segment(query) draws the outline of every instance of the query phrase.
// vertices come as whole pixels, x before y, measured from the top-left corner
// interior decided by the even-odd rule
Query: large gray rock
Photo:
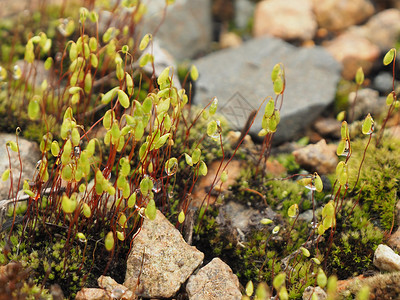
[[[237,276],[232,271],[230,267],[219,258],[214,258],[211,262],[199,270],[197,274],[190,277],[187,284],[186,289],[190,300],[240,300],[242,297],[239,287],[239,282]]]
[[[165,0],[148,0],[142,2],[147,6],[147,12],[142,23],[139,27],[143,34],[152,33],[158,28],[156,36],[160,41],[160,45],[173,55],[177,59],[182,60],[188,58],[192,58],[200,53],[208,50],[210,46],[212,38],[212,32],[211,7],[210,0],[176,0],[175,3],[167,7],[165,19],[163,20]]]
[[[190,246],[186,243],[177,229],[164,217],[159,210],[154,221],[145,218],[140,232],[135,238],[132,244],[132,248],[128,258],[126,274],[124,286],[135,291],[137,295],[147,298],[170,298],[175,294],[192,273],[202,262],[204,254],[192,246]],[[139,281],[139,286],[136,285]]]
[[[270,74],[274,65],[278,63],[284,63],[286,78],[286,87],[281,114],[281,121],[274,139],[279,142],[290,140],[300,133],[333,101],[340,74],[340,65],[322,47],[306,48],[298,48],[275,38],[263,38],[250,41],[237,48],[222,50],[197,60],[194,63],[199,70],[200,76],[197,82],[197,87],[194,102],[204,107],[215,95],[219,101],[219,107],[218,112],[224,115],[230,122],[233,128],[240,130],[244,125],[251,111],[258,108],[262,101],[268,96],[274,96]],[[264,112],[262,108],[249,133],[256,135],[261,128],[261,119]]]

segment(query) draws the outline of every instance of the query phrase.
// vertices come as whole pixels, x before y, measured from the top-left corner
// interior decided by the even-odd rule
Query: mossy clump
[[[369,212],[370,216],[375,223],[385,230],[390,230],[393,226],[397,226],[394,216],[396,203],[399,199],[400,177],[400,140],[388,136],[383,138],[380,146],[376,148],[374,139],[372,140],[367,151],[363,165],[361,169],[360,178],[355,191],[361,194],[354,197],[359,197],[359,201],[365,211]],[[357,139],[352,142],[352,155],[349,161],[349,183],[351,188],[355,183],[360,163],[365,147],[369,139]]]
[[[369,214],[361,207],[355,204],[351,201],[346,201],[341,212],[337,214],[337,225],[333,239],[331,250],[326,257],[328,268],[331,272],[337,275],[339,279],[346,279],[350,277],[359,275],[373,267],[373,260],[374,252],[378,245],[382,243],[384,236],[383,231],[371,223]]]

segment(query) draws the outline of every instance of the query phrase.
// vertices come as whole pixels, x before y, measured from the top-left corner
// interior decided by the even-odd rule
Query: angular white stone
[[[382,271],[387,271],[391,272],[396,271],[400,271],[400,256],[394,252],[391,248],[386,245],[380,244],[375,251],[373,263],[378,268]]]

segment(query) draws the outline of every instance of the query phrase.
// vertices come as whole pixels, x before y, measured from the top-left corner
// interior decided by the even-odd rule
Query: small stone
[[[400,229],[399,229],[392,234],[391,235],[388,241],[388,245],[392,248],[398,251],[400,251]]]
[[[230,267],[219,258],[214,258],[212,261],[198,271],[196,275],[192,275],[189,279],[186,288],[190,300],[240,300],[242,296],[239,287],[239,282],[237,276],[232,271]]]
[[[108,276],[103,276],[103,275],[98,278],[98,283],[101,288],[105,289],[110,296],[114,299],[114,298],[124,300],[133,300],[137,298],[128,288],[121,284],[119,284],[112,278]]]
[[[244,29],[248,28],[249,22],[252,18],[254,13],[255,5],[253,1],[249,0],[238,0],[234,1],[235,14],[234,18],[235,24],[239,29]]]
[[[315,287],[309,286],[304,290],[302,299],[305,300],[309,300],[312,298],[313,294],[317,296],[317,300],[323,300],[327,299],[327,295],[325,291],[321,288],[319,286]]]
[[[355,101],[354,112],[353,120],[364,119],[367,114],[371,112],[373,116],[379,116],[386,108],[385,102],[379,99],[384,99],[379,97],[379,93],[375,90],[367,88],[360,90],[356,93],[352,91],[349,95],[349,115],[351,119],[353,107],[354,100]]]
[[[304,168],[311,172],[318,172],[319,175],[331,173],[335,171],[338,161],[336,153],[336,146],[332,144],[331,145],[327,145],[326,141],[323,139],[318,142],[319,143],[309,145],[300,149],[293,151],[292,155],[293,154],[297,163]]]
[[[386,245],[380,244],[375,251],[374,256],[373,263],[376,267],[382,271],[390,271],[388,272],[400,271],[400,256],[394,252],[391,248]]]
[[[317,23],[312,10],[312,5],[310,0],[288,0],[284,1],[276,0],[266,0],[259,2],[256,6],[254,16],[253,36],[258,37],[268,35],[280,38],[286,40],[311,40],[315,35],[317,28]]]
[[[110,299],[105,290],[98,288],[82,288],[77,294],[75,299],[78,300],[108,300]]]
[[[352,25],[358,24],[364,21],[369,17],[375,13],[374,5],[368,0],[341,0],[339,4],[336,0],[313,0],[314,10],[318,22],[318,26],[333,31],[343,30]]]
[[[357,34],[366,38],[379,47],[382,52],[385,52],[392,48],[398,40],[398,35],[400,31],[400,24],[398,21],[400,18],[400,9],[388,9],[383,11],[382,11],[371,17],[365,25],[352,27],[348,30],[357,32]]]
[[[135,290],[138,296],[150,298],[171,298],[180,288],[182,283],[185,282],[192,273],[201,263],[204,257],[203,253],[186,243],[177,229],[164,217],[160,211],[157,212],[155,220],[144,219],[142,227],[139,233],[135,238],[132,244],[132,248],[128,258],[126,274],[124,286],[131,290]],[[136,285],[139,281],[139,286]]]
[[[345,32],[333,40],[328,42],[323,43],[323,45],[332,56],[343,65],[342,76],[348,80],[353,80],[358,69],[361,65],[365,74],[368,74],[377,58],[379,57],[380,53],[379,47],[366,38],[354,32]]]
[[[320,118],[314,123],[314,127],[315,129],[321,136],[326,137],[340,138],[341,134],[340,133],[341,126],[341,122],[333,118]]]
[[[372,86],[381,93],[383,94],[387,94],[392,91],[392,87],[393,79],[392,74],[391,74],[387,72],[381,72],[373,79]]]
[[[240,46],[243,43],[241,37],[235,33],[233,32],[224,32],[226,33],[222,33],[220,37],[220,46],[222,49],[225,48],[232,48]]]

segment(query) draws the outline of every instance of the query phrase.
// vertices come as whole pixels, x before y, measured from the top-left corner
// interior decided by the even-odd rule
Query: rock
[[[109,300],[110,298],[105,290],[98,288],[82,288],[77,294],[75,299],[78,300]]]
[[[242,296],[239,287],[239,282],[237,276],[232,271],[230,267],[219,258],[215,258],[209,263],[200,269],[197,274],[190,277],[186,286],[186,290],[190,300],[240,300]]]
[[[380,48],[367,39],[353,32],[345,32],[333,40],[328,42],[323,43],[323,45],[329,53],[331,53],[336,60],[340,62],[343,66],[342,74],[345,79],[353,81],[357,70],[361,65],[365,74],[369,74],[373,64],[380,54]]]
[[[164,69],[168,67],[172,67],[175,72],[173,74],[177,74],[177,65],[174,59],[170,53],[166,50],[161,47],[159,40],[155,38],[153,41],[153,45],[146,48],[142,53],[141,57],[147,53],[152,53],[154,56],[154,68],[155,76],[158,77]],[[153,74],[153,65],[148,64],[142,69],[149,74]],[[175,75],[173,81],[174,85],[178,90],[182,88],[179,80],[177,76]],[[170,75],[172,75],[172,71],[170,71]],[[137,60],[140,61],[140,58]]]
[[[268,35],[284,39],[285,40],[309,40],[313,38],[317,29],[317,22],[312,10],[312,4],[311,0],[288,0],[284,1],[276,0],[264,0],[257,3],[254,14],[254,19],[253,36],[258,37]]]
[[[400,24],[398,21],[400,18],[400,10],[396,9],[388,9],[378,13],[370,18],[366,24],[362,26],[355,26],[350,28],[349,30],[357,33],[357,35],[361,36],[369,40],[374,44],[379,47],[381,52],[386,52],[394,46],[398,40],[400,29]]]
[[[121,284],[118,284],[115,280],[108,276],[103,276],[103,275],[98,278],[98,283],[100,287],[106,291],[109,296],[113,299],[128,300],[132,300],[137,299],[136,295],[134,295],[132,291],[128,290],[128,288]]]
[[[304,300],[308,300],[312,299],[312,296],[315,295],[317,300],[323,300],[327,299],[327,295],[325,291],[321,288],[319,286],[315,287],[308,286],[305,290],[304,290],[302,299]]]
[[[231,48],[240,46],[243,43],[241,37],[235,33],[233,32],[225,32],[220,35],[220,46],[222,49],[227,48]]]
[[[265,226],[260,223],[261,219],[266,218],[273,220],[275,225],[280,222],[279,216],[272,209],[268,208],[261,212],[253,208],[245,206],[239,203],[230,200],[229,202],[220,207],[218,216],[217,216],[216,220],[221,230],[226,232],[226,235],[232,243],[245,242],[246,240],[246,235],[250,233],[253,230],[260,230]]]
[[[306,223],[311,223],[313,220],[314,215],[312,209],[310,209],[303,212],[304,213],[299,214],[298,219],[300,221],[304,221]]]
[[[380,274],[370,277],[359,276],[355,278],[348,280],[338,281],[338,294],[336,299],[349,299],[349,298],[353,299],[356,297],[350,297],[353,295],[355,296],[363,286],[368,286],[370,290],[370,299],[399,299],[398,295],[400,294],[400,272],[394,272],[396,273]]]
[[[392,90],[392,81],[393,79],[392,74],[387,73],[389,72],[381,72],[377,74],[377,76],[373,79],[372,86],[372,87],[378,91],[382,94],[387,94],[391,92]]]
[[[135,290],[137,295],[150,298],[170,298],[175,294],[192,273],[201,263],[205,255],[195,248],[186,244],[178,230],[158,211],[155,220],[144,219],[141,230],[132,243],[132,248],[128,258],[125,281],[124,285],[131,290]],[[139,278],[139,286],[136,286]]]
[[[398,251],[400,251],[400,231],[398,228],[397,231],[396,231],[392,234],[391,235],[388,241],[387,240],[388,246],[389,246],[394,249]]]
[[[13,192],[15,193],[20,190],[25,179],[32,180],[35,172],[37,163],[40,159],[41,155],[38,145],[34,142],[29,141],[23,138],[19,137],[18,142],[22,164],[22,170],[20,186],[18,186],[18,180],[20,176],[20,162],[17,153],[13,151],[9,148],[8,150],[11,158],[11,168],[13,183]],[[6,148],[6,143],[9,141],[16,141],[15,134],[10,134],[0,133],[0,175],[4,171],[9,168],[9,160]],[[7,199],[10,185],[10,180],[4,181],[0,181],[0,200]]]
[[[300,149],[296,150],[292,153],[297,163],[304,168],[311,172],[318,172],[319,175],[325,174],[329,174],[335,171],[338,161],[336,153],[336,145],[327,145],[326,141],[323,139],[318,142],[319,143],[308,145]]]
[[[237,0],[235,1],[234,2],[235,14],[234,19],[236,27],[243,30],[247,29],[249,24],[249,20],[251,20],[253,16],[254,12],[255,6],[254,2],[249,0]]]
[[[374,256],[373,263],[376,267],[382,271],[390,271],[388,272],[400,271],[400,256],[394,252],[391,248],[385,245],[381,244],[380,244],[375,251]]]
[[[52,74],[51,70],[46,70],[44,66],[44,61],[36,60],[32,64],[28,64],[25,60],[20,60],[15,63],[21,68],[22,74],[21,78],[26,81],[37,89],[40,89],[43,81],[46,80],[49,86],[55,86],[55,81],[57,81],[57,77],[53,74]],[[28,76],[29,73],[29,78]]]
[[[374,116],[379,116],[382,112],[386,110],[385,97],[380,98],[378,92],[372,89],[367,88],[357,91],[357,98],[355,98],[356,94],[354,91],[349,94],[349,115],[351,119],[352,113],[352,108],[355,100],[354,113],[353,120],[361,119],[365,118],[368,113]]]
[[[147,33],[154,33],[157,27],[162,23],[155,37],[159,39],[161,47],[165,49],[175,57],[181,60],[188,58],[192,58],[201,53],[208,51],[212,40],[212,32],[211,7],[210,0],[176,0],[174,4],[168,6],[166,15],[164,20],[163,14],[164,12],[165,0],[152,0],[145,2],[147,9],[147,13],[139,27],[143,35]]]
[[[341,66],[327,53],[320,47],[315,47],[308,49],[295,47],[278,39],[270,38],[261,38],[248,41],[238,48],[230,49],[224,49],[197,60],[193,63],[198,67],[200,75],[198,80],[194,102],[200,106],[206,106],[215,95],[219,101],[218,112],[226,117],[233,129],[241,131],[252,111],[259,108],[263,98],[274,94],[270,76],[273,66],[277,63],[282,62],[285,68],[286,80],[286,88],[281,113],[281,120],[274,138],[274,142],[282,142],[292,140],[306,128],[334,99]],[[249,133],[256,137],[261,128],[262,113],[259,113]]]
[[[315,129],[321,136],[326,137],[340,138],[341,136],[340,130],[341,128],[341,122],[333,118],[320,118],[314,123],[314,127]]]
[[[39,10],[40,6],[41,8],[43,4],[40,0],[22,0],[16,1],[0,0],[0,14],[0,18],[11,17],[18,14],[25,13],[30,15],[33,9],[34,10]],[[45,4],[50,6],[54,6],[58,5],[59,6],[63,4],[63,0],[50,0]]]
[[[202,204],[212,185],[215,178],[215,175],[221,163],[221,159],[213,162],[209,166],[207,175],[199,178],[199,181],[194,190],[192,194],[193,200],[191,204],[196,207],[200,207]],[[219,182],[215,185],[214,190],[223,192],[231,185],[233,185],[240,174],[242,166],[241,162],[236,160],[232,160],[228,165],[226,169],[228,175],[228,179],[221,187],[221,182]],[[209,204],[213,204],[216,199],[216,194],[212,192],[210,197]],[[227,160],[222,163],[223,168],[227,162]],[[221,174],[221,169],[218,173]]]
[[[314,10],[318,23],[319,27],[334,31],[342,30],[352,25],[358,24],[364,21],[372,15],[373,15],[375,10],[373,5],[370,0],[341,0],[339,4],[336,0],[313,0]]]

